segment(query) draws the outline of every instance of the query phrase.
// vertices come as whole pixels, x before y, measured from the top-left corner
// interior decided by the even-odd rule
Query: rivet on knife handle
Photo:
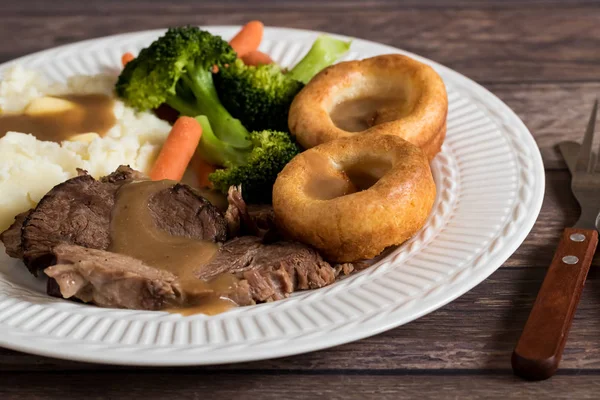
[[[546,379],[552,376],[558,368],[575,311],[579,302],[580,297],[598,241],[598,232],[594,230],[567,228],[564,232],[520,338],[512,356],[512,366],[515,374],[527,379],[536,380]]]

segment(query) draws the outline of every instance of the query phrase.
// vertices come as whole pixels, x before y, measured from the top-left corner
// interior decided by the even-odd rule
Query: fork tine
[[[591,116],[589,121],[587,127],[582,144],[580,148],[577,160],[576,167],[576,172],[587,172],[595,166],[589,164],[592,157],[592,152],[591,148],[593,143],[593,139],[596,119],[598,105],[598,101],[596,98],[593,108]]]

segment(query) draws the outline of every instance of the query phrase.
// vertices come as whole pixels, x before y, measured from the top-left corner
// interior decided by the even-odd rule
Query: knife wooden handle
[[[598,232],[594,230],[567,228],[564,232],[520,338],[512,355],[512,365],[514,373],[524,378],[532,380],[542,380],[551,377],[557,369],[562,356],[570,326],[587,276],[598,241]]]

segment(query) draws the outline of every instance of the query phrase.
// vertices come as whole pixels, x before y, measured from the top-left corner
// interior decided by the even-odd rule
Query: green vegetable
[[[251,151],[239,152],[234,158],[229,148],[224,148],[223,156],[226,160],[227,168],[218,170],[208,176],[214,188],[226,194],[231,185],[241,185],[244,199],[250,203],[270,203],[272,199],[272,188],[278,174],[293,157],[300,152],[300,149],[287,133],[277,131],[265,130],[250,133],[249,138],[253,146]],[[201,148],[206,131],[203,131],[203,136],[200,144]]]
[[[142,50],[138,56],[127,64],[119,77],[116,86],[116,91],[126,104],[140,110],[154,109],[164,103],[169,105],[183,115],[190,116],[205,115],[210,121],[219,139],[237,148],[249,148],[252,144],[246,139],[248,132],[239,120],[232,117],[220,101],[214,85],[212,69],[215,65],[222,69],[225,64],[233,63],[237,58],[235,51],[222,39],[196,27],[187,26],[169,29],[166,34],[155,41],[148,47]]]
[[[251,147],[245,148],[237,148],[226,142],[219,139],[213,132],[211,124],[206,116],[199,116],[195,118],[200,124],[202,128],[202,133],[200,141],[196,151],[198,152],[202,159],[212,165],[228,167],[232,166],[245,164],[248,157],[251,151]]]
[[[288,113],[291,103],[296,95],[304,86],[301,82],[297,81],[282,73],[281,68],[275,64],[256,66],[246,66],[240,59],[225,68],[221,69],[215,78],[216,87],[223,104],[233,115],[240,119],[248,129],[253,130],[271,129],[281,131],[288,131]]]
[[[334,62],[349,49],[350,42],[346,42],[326,36],[321,36],[316,40],[306,56],[287,74],[277,65],[246,66],[243,62],[239,60],[220,70],[215,79],[215,84],[222,103],[232,115],[241,120],[244,125],[251,130],[260,130],[267,129],[281,131],[288,131],[288,114],[290,106],[295,96],[312,77],[326,67]]]
[[[317,39],[304,59],[288,75],[275,65],[249,67],[238,61],[235,51],[221,38],[194,27],[170,28],[166,34],[141,51],[139,55],[125,66],[116,85],[116,91],[126,104],[140,110],[154,109],[165,103],[183,115],[196,117],[204,130],[197,150],[203,159],[212,164],[224,167],[211,174],[209,179],[217,189],[226,194],[231,185],[241,185],[246,202],[269,203],[272,197],[272,187],[279,172],[301,149],[286,132],[288,111],[293,98],[313,75],[332,63],[346,51],[351,44],[324,36]],[[215,65],[220,71],[215,80],[212,70]],[[250,134],[244,125],[254,131]]]
[[[326,35],[322,35],[316,39],[308,53],[289,73],[290,78],[303,82],[305,84],[309,82],[312,77],[326,67],[334,63],[340,57],[350,49],[351,41],[346,42]]]

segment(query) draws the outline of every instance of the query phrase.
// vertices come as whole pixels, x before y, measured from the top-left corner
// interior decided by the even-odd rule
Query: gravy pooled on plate
[[[150,200],[155,193],[172,187],[175,182],[165,180],[161,181],[138,181],[125,184],[119,189],[112,215],[110,229],[111,243],[108,250],[117,253],[127,255],[142,261],[147,265],[165,270],[177,276],[190,308],[179,308],[170,310],[188,315],[194,313],[217,314],[237,305],[228,299],[218,297],[214,292],[223,292],[237,284],[237,278],[230,274],[223,274],[209,281],[201,280],[195,276],[195,272],[212,259],[218,251],[218,245],[210,241],[172,235],[156,226],[149,206]]]
[[[0,138],[10,131],[30,133],[40,140],[58,142],[71,139],[75,135],[93,132],[102,136],[115,125],[116,119],[113,111],[114,101],[111,97],[103,94],[71,94],[57,97],[41,97],[34,100],[27,106],[23,113],[16,113],[0,114]]]

